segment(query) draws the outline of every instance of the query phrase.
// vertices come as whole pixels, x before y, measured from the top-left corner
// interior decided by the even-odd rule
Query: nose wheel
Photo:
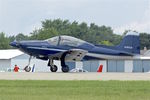
[[[30,72],[31,71],[31,67],[27,66],[23,69],[27,72]]]
[[[28,64],[24,69],[26,72],[30,72],[31,71],[31,67],[29,66],[31,61],[32,56],[30,56]]]

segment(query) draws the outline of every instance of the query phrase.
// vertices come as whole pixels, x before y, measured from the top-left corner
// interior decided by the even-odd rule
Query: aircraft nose
[[[19,48],[19,43],[16,41],[14,41],[10,43],[11,46]]]

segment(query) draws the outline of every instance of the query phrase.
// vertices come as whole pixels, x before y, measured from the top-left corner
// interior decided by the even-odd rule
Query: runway
[[[1,72],[0,75],[0,80],[149,80],[150,82],[150,73],[32,73],[20,72],[16,73],[12,72]]]

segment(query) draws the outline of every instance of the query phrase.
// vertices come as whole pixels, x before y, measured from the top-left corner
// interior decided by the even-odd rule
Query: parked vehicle
[[[77,68],[70,70],[70,72],[88,72],[88,71],[81,68]]]

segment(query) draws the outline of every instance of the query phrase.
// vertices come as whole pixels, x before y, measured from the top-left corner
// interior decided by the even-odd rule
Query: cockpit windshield
[[[60,45],[64,45],[68,46],[77,47],[81,45],[87,43],[85,44],[93,45],[89,43],[79,39],[69,36],[55,36],[57,37],[52,37],[52,38],[45,40],[49,42],[47,43],[51,43],[49,44],[56,46]]]

